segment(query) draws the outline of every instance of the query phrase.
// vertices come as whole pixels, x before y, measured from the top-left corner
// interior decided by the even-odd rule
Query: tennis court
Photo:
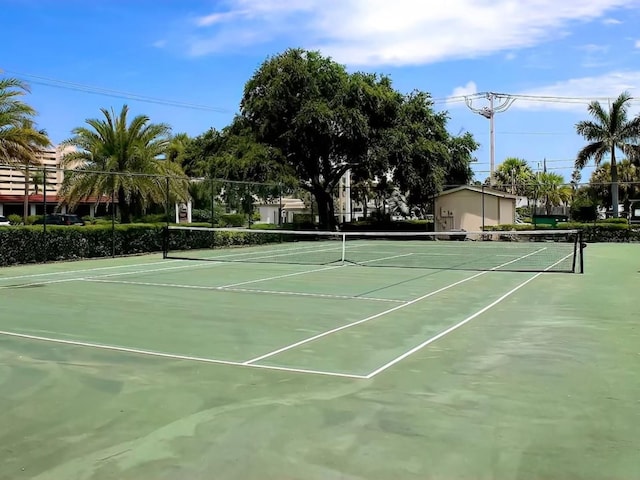
[[[639,422],[637,368],[640,364],[635,302],[632,294],[619,294],[624,285],[638,284],[637,245],[590,245],[585,251],[585,274],[549,272],[575,270],[575,243],[554,241],[519,243],[431,242],[427,245],[414,238],[399,242],[359,237],[347,243],[321,240],[238,248],[223,248],[124,258],[14,267],[0,270],[0,351],[3,393],[0,406],[9,420],[0,435],[3,451],[2,478],[639,478],[635,427]]]

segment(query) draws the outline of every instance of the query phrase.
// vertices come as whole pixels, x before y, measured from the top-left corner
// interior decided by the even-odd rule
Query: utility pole
[[[475,97],[483,96],[489,101],[489,105],[481,108],[474,108],[472,104],[473,99],[470,97],[465,97],[465,102],[468,108],[475,113],[477,113],[490,120],[490,173],[489,182],[492,187],[494,184],[495,158],[495,140],[494,117],[496,113],[505,112],[516,99],[506,94],[501,94],[490,92],[481,94],[477,94]],[[496,99],[500,102],[496,104]]]

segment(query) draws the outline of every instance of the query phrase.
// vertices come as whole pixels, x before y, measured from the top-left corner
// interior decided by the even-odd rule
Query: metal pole
[[[214,213],[215,197],[215,192],[213,188],[213,177],[211,180],[211,228],[212,228],[216,226],[216,221]]]
[[[490,120],[490,173],[489,182],[490,186],[494,186],[495,149],[495,138],[494,119],[495,113],[499,113],[507,110],[516,99],[506,94],[498,94],[491,92],[486,92],[488,93],[477,94],[473,96],[465,97],[465,102],[468,108],[474,112]],[[483,96],[489,100],[489,106],[481,108],[473,108],[472,103],[473,99],[482,97]],[[499,98],[503,101],[497,105],[495,103],[495,98]]]
[[[46,222],[47,208],[47,196],[46,189],[47,191],[46,172],[46,166],[43,170],[43,205],[44,209],[43,222],[43,242],[44,260],[46,263],[48,259],[47,240]]]
[[[111,203],[111,208],[112,212],[111,216],[112,230],[112,257],[116,256],[115,228],[115,177],[112,173],[112,177],[111,184],[112,182]]]
[[[482,197],[481,201],[482,209],[482,226],[481,230],[484,231],[485,229],[485,193],[484,189],[485,189],[484,185],[482,185],[481,192]]]
[[[167,175],[166,180],[166,208],[165,206],[166,214],[166,221],[167,231],[170,223],[170,189],[169,191],[170,185],[170,179]],[[176,221],[178,220],[177,218]]]
[[[279,196],[279,201],[278,220],[278,224],[281,228],[282,226],[282,212],[283,208],[282,191],[282,186],[280,182],[278,186]]]
[[[492,92],[489,96],[490,106],[490,114],[489,118],[490,122],[490,185],[493,186],[495,182],[494,174],[495,170],[495,140],[494,119],[495,115],[494,104],[494,100],[495,96]]]

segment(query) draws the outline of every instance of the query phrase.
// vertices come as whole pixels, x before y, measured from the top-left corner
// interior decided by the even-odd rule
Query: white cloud
[[[167,41],[165,39],[161,39],[152,43],[152,46],[156,48],[162,48],[166,46],[167,45]]]
[[[635,43],[635,48],[640,48],[640,40],[636,40]]]
[[[640,71],[617,71],[597,76],[577,78],[556,82],[556,83],[517,93],[517,95],[524,95],[544,98],[532,99],[528,100],[519,98],[513,103],[513,108],[517,108],[533,110],[547,110],[551,109],[558,110],[585,112],[587,104],[594,99],[605,103],[609,99],[614,99],[625,91],[636,97],[640,96]],[[632,111],[636,112],[640,106],[639,99],[634,99]],[[575,100],[566,100],[567,96]]]
[[[602,20],[602,22],[603,24],[609,26],[622,24],[623,22],[617,19],[613,18],[606,18]]]
[[[198,18],[200,26],[224,25],[224,35],[198,36],[199,48],[192,50],[193,54],[200,55],[220,50],[219,42],[230,36],[246,37],[247,32],[253,32],[256,41],[265,42],[281,38],[292,44],[320,50],[340,62],[355,66],[398,65],[422,64],[457,58],[472,58],[501,51],[525,48],[567,35],[572,23],[597,19],[614,9],[638,5],[638,0],[529,0],[523,3],[512,0],[450,0],[446,2],[427,2],[422,0],[290,0],[228,0],[229,10]]]
[[[476,94],[478,92],[476,83],[470,80],[466,85],[462,86],[456,87],[451,94],[450,97],[460,97],[472,95]]]

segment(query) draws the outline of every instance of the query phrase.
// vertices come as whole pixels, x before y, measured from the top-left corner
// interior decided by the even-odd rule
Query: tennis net
[[[545,230],[490,232],[336,232],[269,230],[236,228],[214,228],[183,226],[170,226],[165,229],[164,258],[229,262],[280,263],[320,265],[344,263],[367,266],[439,269],[520,271],[529,272],[583,272],[583,245],[580,230]]]

